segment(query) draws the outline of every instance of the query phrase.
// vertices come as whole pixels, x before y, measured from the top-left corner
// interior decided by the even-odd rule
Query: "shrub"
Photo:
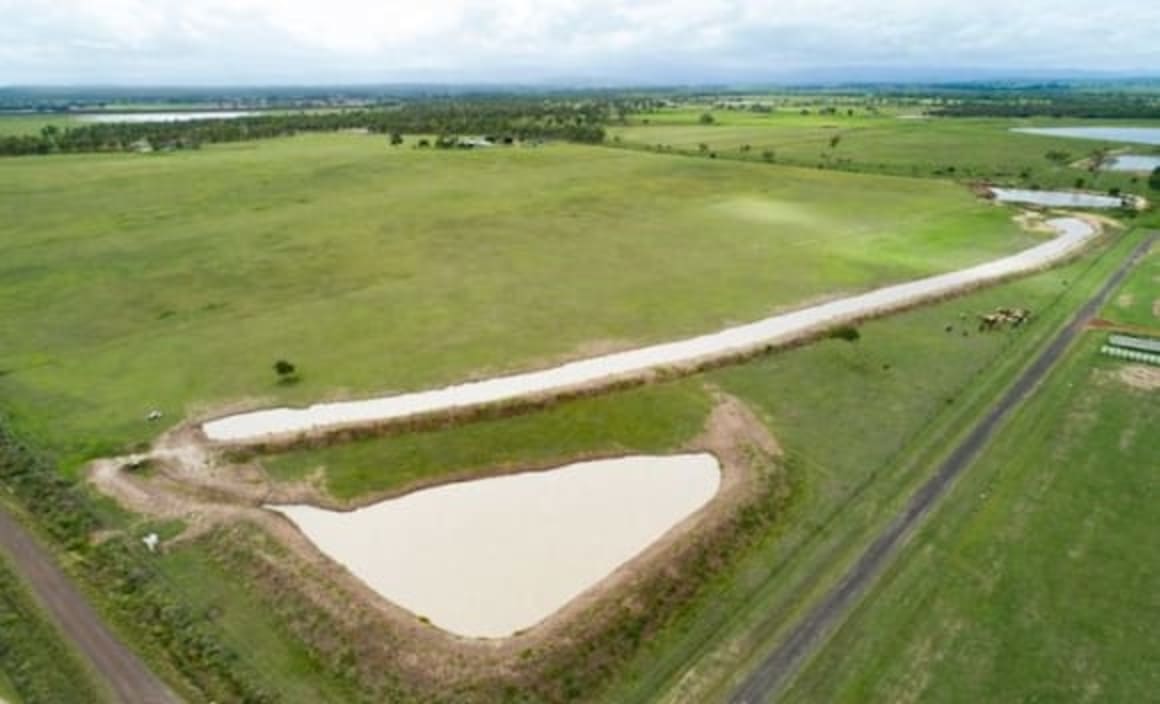
[[[859,340],[861,336],[860,331],[855,327],[851,325],[843,325],[831,330],[826,337],[833,339],[838,339],[853,343]]]

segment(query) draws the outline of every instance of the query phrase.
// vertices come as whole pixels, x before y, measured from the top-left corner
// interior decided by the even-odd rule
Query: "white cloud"
[[[779,78],[779,72],[801,67],[969,67],[1027,69],[1154,70],[1160,67],[1160,45],[1154,34],[1160,23],[1160,4],[1152,0],[1024,0],[975,0],[971,3],[924,0],[411,0],[59,0],[0,0],[0,83],[149,81],[165,83],[270,81],[531,80],[571,76],[624,81]]]

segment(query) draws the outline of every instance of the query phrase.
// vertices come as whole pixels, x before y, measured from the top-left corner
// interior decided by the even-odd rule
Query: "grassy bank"
[[[356,499],[454,475],[565,462],[588,453],[654,453],[670,451],[696,436],[703,426],[712,402],[695,379],[680,383],[631,390],[608,398],[590,398],[562,404],[536,414],[469,424],[452,429],[353,442],[316,450],[299,451],[263,458],[263,464],[274,479],[282,481],[303,480],[320,471],[327,491],[339,499]]]
[[[64,455],[67,465],[153,438],[159,428],[143,419],[152,408],[164,411],[167,422],[207,406],[249,400],[300,403],[325,397],[409,389],[530,366],[599,349],[666,339],[760,317],[797,302],[963,266],[1032,244],[1010,221],[1008,211],[980,203],[954,184],[723,163],[574,146],[467,152],[390,149],[385,140],[352,134],[265,141],[177,154],[69,156],[5,160],[0,166],[0,203],[7,219],[0,251],[0,396],[21,430]],[[270,366],[282,357],[299,366],[301,383],[279,386]]]

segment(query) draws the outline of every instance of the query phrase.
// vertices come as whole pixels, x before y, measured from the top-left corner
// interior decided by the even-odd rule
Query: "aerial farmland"
[[[0,86],[0,702],[651,702],[1146,701],[1154,690],[1159,542],[1150,523],[1160,424],[1160,88],[1153,77],[1084,82],[905,81],[617,83],[620,87],[505,85],[187,83]]]

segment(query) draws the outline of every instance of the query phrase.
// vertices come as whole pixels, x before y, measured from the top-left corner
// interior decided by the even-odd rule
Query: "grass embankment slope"
[[[108,694],[96,685],[89,671],[44,615],[0,556],[0,700],[15,704],[87,704],[111,700]]]
[[[1089,331],[974,466],[881,582],[797,682],[787,701],[1151,701],[1160,680],[1155,654],[1160,648],[1160,638],[1154,626],[1160,616],[1160,544],[1154,527],[1154,503],[1158,491],[1156,427],[1160,427],[1160,372],[1100,356],[1097,351],[1106,333]],[[1123,288],[1131,291],[1156,275],[1142,267]],[[1104,317],[1114,316],[1118,307],[1113,301]]]
[[[967,179],[991,179],[1004,183],[1072,188],[1080,178],[1088,189],[1105,190],[1116,187],[1148,196],[1147,175],[1105,171],[1093,174],[1079,163],[1101,148],[1138,153],[1152,153],[1156,147],[1011,132],[1016,127],[1085,126],[1160,126],[1160,121],[1148,121],[951,118],[902,119],[892,116],[800,115],[781,112],[766,116],[714,110],[715,125],[700,125],[695,114],[677,111],[670,119],[658,120],[653,115],[649,123],[609,129],[611,139],[625,145],[671,147],[674,151],[699,154],[703,143],[720,158],[763,161],[768,150],[774,162],[866,172]],[[1050,151],[1061,155],[1054,160],[1046,157]]]
[[[0,397],[22,431],[61,454],[69,466],[86,457],[121,452],[127,443],[149,441],[159,428],[143,419],[155,407],[171,422],[202,406],[260,398],[262,403],[300,403],[336,396],[411,389],[538,364],[614,344],[640,344],[714,329],[822,295],[859,290],[985,260],[1034,243],[1009,221],[1010,212],[978,202],[956,185],[896,178],[864,177],[560,145],[539,149],[437,152],[386,146],[385,139],[327,134],[162,155],[101,155],[11,159],[0,162],[0,203],[7,219],[0,249]],[[301,384],[277,386],[271,366],[280,357],[299,365]]]

